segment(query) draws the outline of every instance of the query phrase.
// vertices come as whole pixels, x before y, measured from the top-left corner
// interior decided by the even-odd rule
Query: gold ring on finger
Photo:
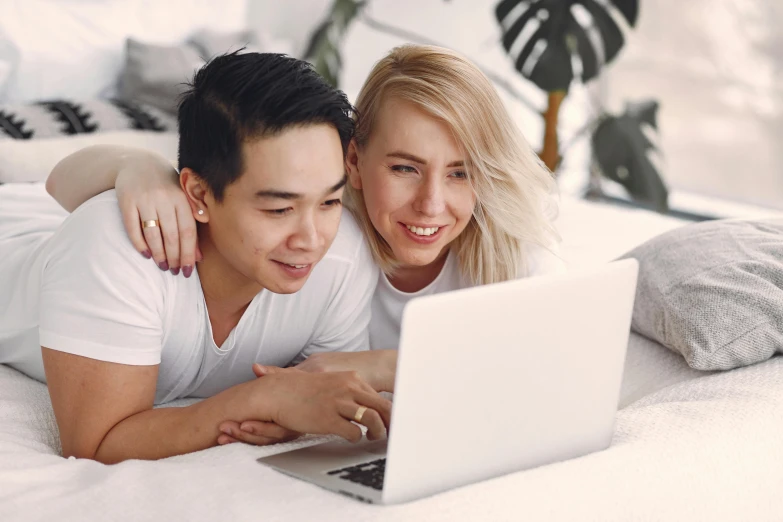
[[[358,423],[361,423],[364,414],[367,410],[368,408],[364,406],[360,406],[357,410],[354,416],[354,420]]]
[[[142,227],[145,228],[159,227],[159,220],[144,220],[146,221],[142,221]]]

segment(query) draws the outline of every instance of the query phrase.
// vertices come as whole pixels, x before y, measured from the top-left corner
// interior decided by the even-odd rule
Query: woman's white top
[[[407,302],[413,298],[466,288],[474,285],[467,282],[460,272],[456,254],[450,252],[440,273],[432,283],[417,292],[403,292],[393,287],[388,278],[382,271],[380,274],[378,284],[372,299],[372,314],[370,324],[370,349],[397,349],[399,344],[402,313]],[[550,250],[536,246],[529,249],[526,277],[565,272],[565,264],[554,249]]]

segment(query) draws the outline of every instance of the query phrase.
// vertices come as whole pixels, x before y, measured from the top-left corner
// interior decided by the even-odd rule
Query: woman
[[[347,154],[346,167],[349,178],[346,201],[363,229],[381,273],[373,299],[370,332],[371,352],[318,354],[298,366],[309,371],[357,370],[378,390],[392,391],[402,309],[407,301],[415,297],[545,273],[563,267],[552,251],[558,238],[548,214],[555,182],[509,116],[490,82],[475,65],[451,50],[429,46],[407,45],[394,49],[373,68],[357,99],[357,129]],[[154,259],[160,268],[176,273],[195,264],[198,254],[194,238],[195,225],[170,163],[150,153],[119,148],[99,147],[78,152],[56,167],[46,185],[54,197],[70,210],[92,196],[116,185],[128,233],[139,252]],[[235,436],[220,436],[223,443],[239,439],[254,444],[253,433],[264,428],[250,421],[225,427]],[[78,179],[79,165],[98,160],[107,166],[105,178]],[[141,229],[138,215],[158,215],[161,227]]]

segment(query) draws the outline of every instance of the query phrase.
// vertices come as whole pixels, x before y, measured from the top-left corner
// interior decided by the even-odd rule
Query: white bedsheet
[[[88,460],[66,460],[59,456],[56,426],[45,386],[0,365],[0,520],[324,520],[422,521],[427,520],[536,520],[559,521],[706,520],[783,521],[783,362],[783,358],[725,373],[707,374],[691,370],[679,356],[648,340],[631,335],[613,446],[607,450],[578,459],[502,477],[401,506],[383,507],[365,505],[277,473],[254,462],[256,458],[309,442],[262,448],[236,444],[155,462],[132,461],[109,467]],[[563,254],[571,266],[587,266],[614,258],[645,239],[682,223],[644,212],[598,206],[580,201],[565,201],[559,225],[565,240]],[[458,419],[454,428],[446,427],[443,436],[459,436]]]

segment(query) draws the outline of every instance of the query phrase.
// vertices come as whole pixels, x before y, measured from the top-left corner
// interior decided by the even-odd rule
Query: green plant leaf
[[[652,207],[661,212],[668,211],[668,190],[659,172],[650,160],[649,154],[656,148],[643,131],[643,126],[648,125],[652,130],[657,130],[656,116],[659,105],[657,101],[652,100],[633,104],[627,104],[625,112],[619,116],[606,116],[598,125],[592,136],[592,144],[593,154],[604,176],[624,186],[633,199]]]
[[[515,68],[545,92],[567,91],[575,75],[572,65],[572,56],[578,56],[581,63],[581,79],[586,82],[597,76],[603,64],[610,63],[618,54],[624,43],[624,37],[615,18],[618,12],[631,26],[635,25],[638,13],[638,0],[503,0],[496,6],[495,15],[503,30],[502,45],[509,54],[514,49]],[[574,14],[574,6],[581,6],[591,20],[588,26],[582,26]],[[594,42],[590,37],[591,32],[601,42]]]
[[[351,22],[366,4],[366,0],[335,0],[329,13],[324,21],[316,28],[311,37],[304,56],[327,81],[335,87],[338,87],[340,71],[342,66],[341,49],[343,39]]]

